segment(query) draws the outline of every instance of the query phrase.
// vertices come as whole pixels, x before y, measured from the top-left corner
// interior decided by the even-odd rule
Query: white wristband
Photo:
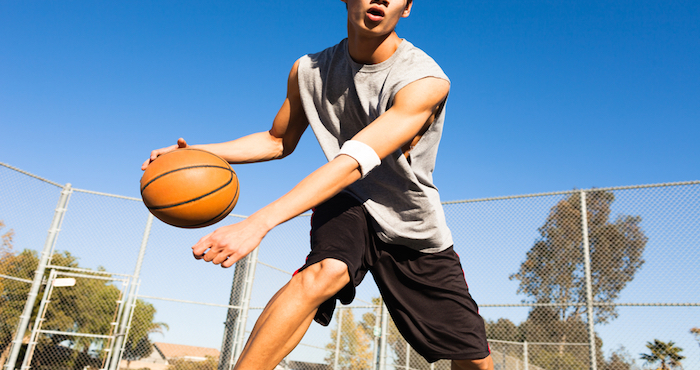
[[[357,161],[359,165],[359,169],[363,178],[374,168],[381,164],[381,160],[374,150],[368,145],[362,142],[354,140],[349,140],[344,143],[336,157],[343,154],[351,157]]]

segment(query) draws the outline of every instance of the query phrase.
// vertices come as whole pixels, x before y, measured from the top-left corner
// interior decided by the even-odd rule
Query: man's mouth
[[[373,6],[367,11],[367,15],[370,20],[375,21],[380,21],[384,18],[385,12],[384,14],[384,10],[377,6]]]

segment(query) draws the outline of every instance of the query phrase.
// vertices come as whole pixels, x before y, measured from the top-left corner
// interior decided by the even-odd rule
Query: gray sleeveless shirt
[[[298,67],[298,76],[302,105],[311,126],[328,160],[333,160],[344,142],[350,139],[391,107],[397,92],[410,83],[426,77],[436,77],[450,81],[434,60],[404,39],[394,54],[387,60],[379,64],[365,65],[354,62],[348,53],[347,38],[338,44],[316,54],[307,55],[301,58]],[[360,201],[373,220],[375,231],[381,240],[388,243],[402,245],[427,253],[438,252],[450,247],[453,243],[450,231],[446,223],[437,188],[433,183],[433,172],[443,126],[444,106],[439,109],[434,121],[406,158],[400,150],[383,159],[381,165],[375,168],[364,178],[352,184],[344,190]]]

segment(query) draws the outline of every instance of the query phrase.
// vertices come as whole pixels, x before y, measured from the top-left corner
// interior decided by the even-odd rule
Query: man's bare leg
[[[235,367],[236,370],[271,370],[289,353],[293,350],[300,341],[308,328],[316,312],[319,305],[334,295],[349,282],[347,267],[343,262],[332,259],[327,259],[308,267],[294,276],[270,301],[259,318]]]
[[[490,355],[483,359],[473,360],[453,360],[451,366],[451,370],[494,370],[494,365]]]

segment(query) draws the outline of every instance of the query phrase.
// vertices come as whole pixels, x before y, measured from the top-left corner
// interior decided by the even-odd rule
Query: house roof
[[[207,356],[218,358],[220,354],[220,351],[214,348],[199,347],[193,346],[156,342],[153,344],[157,349],[166,359],[179,358],[203,358]]]

